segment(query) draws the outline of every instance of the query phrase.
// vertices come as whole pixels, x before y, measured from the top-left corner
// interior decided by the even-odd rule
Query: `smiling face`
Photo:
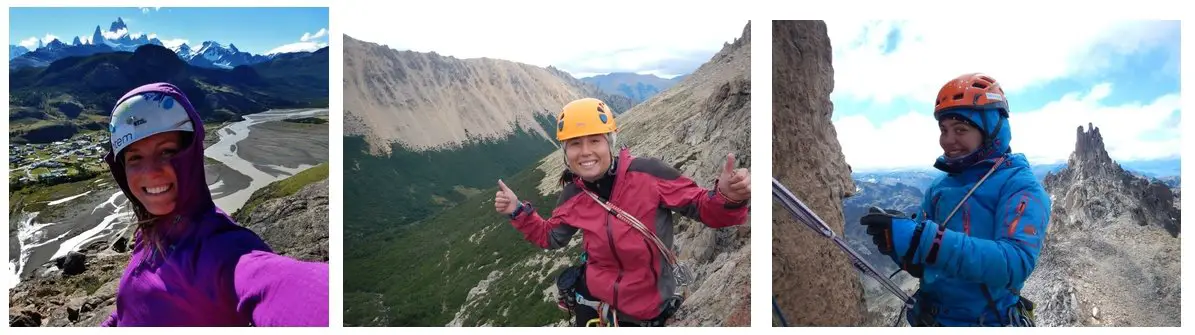
[[[569,139],[564,142],[565,148],[565,152],[568,162],[568,168],[575,174],[588,181],[593,181],[598,179],[609,170],[611,162],[611,153],[608,140],[605,134],[596,134]]]
[[[170,161],[182,148],[181,133],[177,131],[171,131],[153,135],[138,141],[125,148],[122,154],[127,180],[127,184],[138,201],[144,206],[147,211],[156,216],[163,216],[171,213],[175,208],[178,195],[178,180]]]
[[[947,118],[939,122],[940,136],[939,143],[943,150],[946,157],[951,159],[962,157],[978,149],[983,140],[983,135],[981,131],[965,122],[954,119]]]

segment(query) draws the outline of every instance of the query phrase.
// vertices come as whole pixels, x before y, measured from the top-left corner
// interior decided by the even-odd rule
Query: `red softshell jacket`
[[[553,249],[564,247],[578,230],[582,232],[584,248],[587,253],[586,284],[592,296],[612,305],[621,315],[640,320],[652,320],[665,308],[665,299],[674,295],[677,289],[671,267],[647,237],[609,212],[582,191],[582,183],[576,179],[564,185],[559,201],[550,218],[545,219],[533,210],[525,210],[510,222],[529,241],[542,248]],[[684,215],[713,228],[720,228],[744,224],[748,215],[748,202],[730,203],[713,191],[701,187],[674,168],[655,158],[634,158],[625,147],[620,153],[616,166],[616,177],[609,202],[632,215],[642,222],[671,249],[673,244],[673,213]]]

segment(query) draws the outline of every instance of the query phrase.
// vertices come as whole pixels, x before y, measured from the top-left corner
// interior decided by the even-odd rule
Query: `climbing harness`
[[[586,306],[596,311],[598,317],[587,321],[585,327],[608,327],[606,326],[617,327],[621,324],[632,324],[643,327],[662,327],[666,325],[666,321],[673,316],[683,302],[683,297],[675,296],[667,299],[665,307],[661,313],[654,319],[645,321],[631,320],[620,320],[616,310],[610,305],[599,300],[586,298],[576,287],[584,277],[584,264],[566,268],[557,276],[558,300],[558,307],[567,312],[572,316],[578,316],[574,309],[580,306]]]
[[[640,220],[615,205],[600,199],[596,194],[589,190],[581,187],[585,193],[608,212],[623,221],[639,232],[659,250],[665,260],[669,265],[673,274],[673,279],[680,290],[679,295],[668,298],[664,310],[655,319],[644,321],[619,320],[618,312],[609,305],[600,301],[594,301],[586,299],[569,284],[565,290],[564,285],[568,283],[561,280],[569,273],[567,268],[559,277],[557,283],[560,294],[557,306],[568,307],[571,315],[571,308],[578,304],[589,306],[599,312],[599,318],[587,321],[587,326],[593,325],[618,327],[620,323],[632,323],[647,327],[657,327],[664,326],[666,321],[679,309],[688,294],[688,286],[692,281],[692,274],[669,247],[655,234],[648,229]],[[575,281],[583,277],[583,270],[581,274],[571,279],[575,286]],[[564,278],[567,282],[571,278]],[[564,298],[570,296],[574,299]]]
[[[773,176],[772,191],[774,200],[781,204],[795,219],[825,237],[830,239],[850,257],[852,265],[862,273],[878,281],[883,287],[902,301],[904,305],[895,323],[899,323],[905,313],[912,309],[914,300],[887,277],[881,275],[876,268],[850,247],[821,219]]]

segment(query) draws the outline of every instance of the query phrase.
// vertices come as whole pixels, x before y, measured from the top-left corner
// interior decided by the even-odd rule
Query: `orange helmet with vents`
[[[562,142],[574,138],[598,134],[607,134],[615,132],[617,128],[614,116],[614,111],[599,99],[591,98],[583,98],[571,102],[565,105],[558,117],[557,132],[557,139]]]
[[[979,73],[970,73],[958,77],[946,83],[939,91],[935,104],[934,113],[935,119],[939,119],[944,111],[957,108],[982,109],[996,109],[1000,111],[1001,116],[1008,117],[1008,104],[1001,86],[992,77]]]

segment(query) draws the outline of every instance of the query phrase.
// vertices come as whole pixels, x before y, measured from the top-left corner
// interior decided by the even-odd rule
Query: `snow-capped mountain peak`
[[[59,40],[59,39],[56,38],[46,45],[44,46],[48,50],[58,50],[67,47],[67,45]]]
[[[127,26],[123,20],[122,18],[118,17],[118,19],[114,22],[112,22],[108,31],[113,33],[117,32],[122,29],[126,29],[127,31]]]
[[[114,51],[133,52],[142,45],[151,44],[168,47],[181,59],[192,65],[201,67],[230,69],[242,65],[250,65],[273,59],[273,55],[257,55],[239,50],[233,43],[225,45],[215,41],[205,41],[196,47],[181,42],[186,40],[174,39],[168,41],[169,47],[153,32],[141,32],[131,31],[123,18],[119,17],[104,31],[101,24],[96,26],[89,41],[86,35],[75,37],[69,45],[61,40],[39,42],[36,50],[44,48],[53,53],[28,64],[45,64],[70,55],[88,55],[100,52],[110,52]],[[10,53],[19,56],[21,49],[10,48]]]

